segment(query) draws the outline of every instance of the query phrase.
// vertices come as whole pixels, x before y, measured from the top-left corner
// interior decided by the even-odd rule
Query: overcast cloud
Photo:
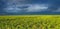
[[[60,12],[60,0],[0,0],[1,1],[0,4],[0,14],[1,14],[5,13],[3,14],[10,13],[23,13],[27,12],[25,13],[32,12],[41,12],[39,13],[43,12],[45,13],[46,12],[53,12],[51,13],[56,12],[58,12],[56,13]]]

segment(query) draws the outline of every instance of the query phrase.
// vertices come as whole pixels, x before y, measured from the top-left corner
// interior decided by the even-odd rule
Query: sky
[[[60,0],[0,0],[0,15],[11,14],[60,14]]]

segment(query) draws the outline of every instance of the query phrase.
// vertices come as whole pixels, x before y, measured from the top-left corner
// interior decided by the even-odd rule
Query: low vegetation
[[[47,15],[35,16],[31,16],[27,15],[29,16],[0,16],[0,29],[60,29],[60,16]]]

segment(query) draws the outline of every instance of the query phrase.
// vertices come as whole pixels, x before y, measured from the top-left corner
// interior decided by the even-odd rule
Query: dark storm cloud
[[[60,9],[60,0],[49,0],[49,2],[48,2],[50,5],[48,9],[50,10],[48,11],[56,12],[60,12],[56,10],[60,10],[59,7]]]
[[[6,4],[7,1],[1,0],[0,1],[0,14],[4,14],[5,13],[4,9],[7,5]]]
[[[31,12],[41,12],[39,13],[44,12],[44,13],[48,12],[50,13],[50,12],[54,13],[52,12],[60,12],[60,0],[0,0],[0,14],[19,14]]]
[[[34,12],[38,11],[37,12],[42,10],[46,10],[48,6],[47,7],[47,3],[46,5],[44,0],[10,0],[7,2],[7,6],[8,7],[4,8],[4,12],[5,11],[8,13],[15,13],[22,12],[20,13],[24,12],[24,13],[28,11],[28,12],[32,12],[30,11]],[[43,3],[42,4],[42,2],[43,2]],[[27,8],[27,6],[28,6],[28,7]]]

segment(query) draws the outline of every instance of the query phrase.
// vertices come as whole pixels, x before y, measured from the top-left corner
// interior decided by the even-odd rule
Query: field
[[[11,15],[10,16],[6,15],[8,16],[0,16],[0,29],[60,29],[60,15],[15,15],[17,16],[13,15],[15,16]]]

